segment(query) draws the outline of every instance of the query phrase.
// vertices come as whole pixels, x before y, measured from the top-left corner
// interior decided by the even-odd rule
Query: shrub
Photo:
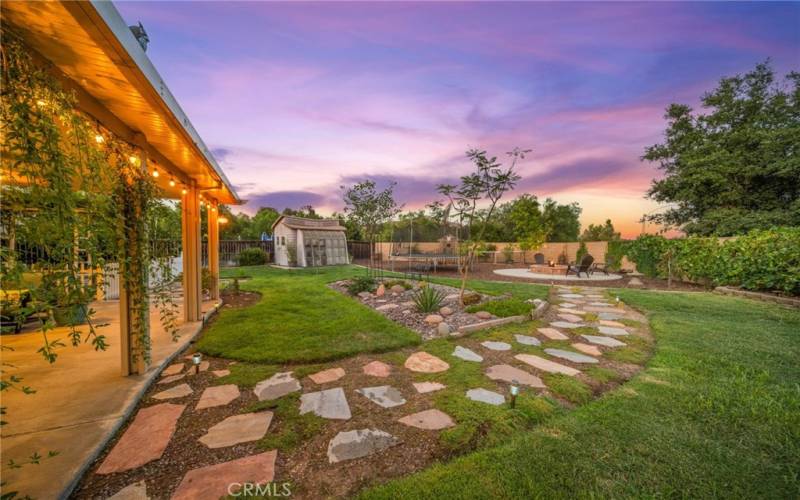
[[[504,247],[502,251],[504,258],[505,263],[510,264],[514,262],[514,252],[515,248],[514,245],[510,244]]]
[[[384,281],[384,286],[388,289],[396,285],[399,285],[408,290],[412,288],[412,285],[403,280],[399,280],[395,279],[396,280],[392,280]]]
[[[427,313],[431,313],[439,310],[444,299],[444,294],[440,291],[433,287],[427,286],[429,287],[422,288],[414,295],[413,300],[419,312]]]
[[[498,317],[505,317],[530,314],[533,305],[520,299],[512,298],[499,300],[491,300],[483,304],[473,305],[467,308],[467,312],[474,313],[482,310],[490,313]]]
[[[620,270],[623,258],[626,252],[628,242],[616,239],[618,240],[611,240],[608,242],[607,251],[604,260],[609,270],[616,271]]]
[[[576,258],[575,262],[580,263],[583,257],[588,254],[588,250],[586,245],[585,242],[581,241],[579,245],[579,247],[576,253]]]
[[[238,256],[238,262],[240,266],[262,265],[267,263],[267,253],[263,250],[259,248],[248,248],[241,251]]]
[[[351,282],[347,285],[347,289],[349,294],[354,296],[362,292],[372,292],[376,287],[377,283],[375,279],[367,276],[368,277],[357,277],[351,280]]]

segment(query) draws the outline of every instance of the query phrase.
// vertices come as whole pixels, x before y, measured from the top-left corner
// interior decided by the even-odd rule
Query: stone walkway
[[[390,383],[403,371],[434,377],[451,369],[451,363],[480,365],[486,384],[477,383],[463,393],[463,397],[481,404],[499,407],[510,404],[510,387],[516,386],[538,393],[549,390],[542,378],[554,373],[576,378],[588,366],[598,365],[607,351],[627,346],[621,339],[631,335],[631,329],[619,320],[628,317],[628,310],[599,294],[572,288],[556,288],[556,296],[560,303],[547,314],[548,325],[525,334],[515,334],[513,341],[486,340],[466,346],[457,343],[447,359],[442,359],[422,349],[407,356],[401,367],[374,360],[355,369],[363,373],[349,374],[339,365],[310,374],[305,385],[291,372],[277,373],[257,383],[252,391],[259,401],[271,401],[299,392],[299,414],[312,413],[324,419],[340,422],[338,429],[344,428],[328,441],[326,457],[329,464],[358,459],[379,453],[392,453],[391,448],[402,444],[402,440],[381,427],[380,414],[397,408],[401,410],[412,396]],[[193,419],[198,413],[229,405],[240,397],[240,388],[232,384],[205,387],[195,407],[162,402],[142,409],[98,468],[96,474],[108,474],[135,469],[160,458],[169,444],[179,419]],[[227,494],[223,487],[232,482],[268,482],[274,478],[277,451],[272,450],[190,470],[185,473],[172,498],[214,497]],[[258,411],[228,416],[208,425],[197,440],[199,445],[210,449],[225,448],[260,440],[268,433],[273,419],[272,411]],[[184,381],[187,374],[194,374],[189,361],[168,366],[152,399],[162,401],[182,398],[194,394],[191,386]],[[434,407],[420,411],[417,404],[414,411],[391,417],[396,422],[422,431],[435,432],[458,425],[451,416]],[[364,409],[362,401],[370,401],[369,411],[376,416],[367,428],[347,429],[346,424],[353,416],[348,398],[362,398],[355,403]],[[342,385],[350,375],[373,377],[376,384],[346,392]],[[445,383],[429,380],[412,384],[415,394],[425,395],[446,389]],[[117,493],[124,496],[140,494],[145,486],[140,482],[132,482]],[[230,369],[210,371],[217,377],[229,374]],[[587,327],[594,329],[592,334],[585,333]],[[504,391],[492,390],[503,384]]]

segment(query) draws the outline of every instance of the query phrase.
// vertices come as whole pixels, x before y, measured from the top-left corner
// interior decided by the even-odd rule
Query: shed
[[[275,263],[282,266],[303,267],[310,267],[330,265],[349,264],[349,259],[347,251],[346,230],[337,219],[310,219],[291,216],[281,216],[272,225],[274,240]]]

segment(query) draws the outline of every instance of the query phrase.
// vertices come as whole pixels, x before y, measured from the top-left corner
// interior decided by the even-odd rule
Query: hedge
[[[637,270],[650,277],[671,277],[703,284],[737,286],[750,290],[763,291],[777,291],[792,295],[800,295],[800,227],[757,230],[736,238],[724,241],[714,238],[693,237],[669,240],[659,235],[643,235],[635,240],[614,245],[614,254],[624,253],[637,266]]]
[[[241,251],[238,256],[238,262],[240,266],[261,265],[266,264],[268,258],[268,254],[260,248],[254,247],[248,248]]]

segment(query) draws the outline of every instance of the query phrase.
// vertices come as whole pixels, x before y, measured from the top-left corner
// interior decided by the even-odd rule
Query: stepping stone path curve
[[[505,397],[498,393],[481,388],[471,389],[466,392],[466,396],[471,400],[497,406],[502,405],[505,401]]]
[[[387,364],[380,361],[372,361],[366,365],[362,368],[363,372],[367,375],[383,378],[388,377],[391,372],[391,367]]]
[[[485,348],[496,351],[506,351],[511,350],[511,345],[505,342],[489,341],[485,341],[480,344]]]
[[[391,408],[405,404],[407,402],[400,392],[400,391],[393,387],[387,385],[385,386],[369,387],[367,388],[357,389],[356,392],[364,396],[376,404],[384,408]]]
[[[378,452],[398,444],[399,440],[394,436],[384,431],[376,429],[360,429],[348,431],[338,433],[329,443],[327,451],[327,455],[330,463],[336,463],[342,461],[364,457]]]
[[[398,420],[401,424],[426,430],[440,430],[446,428],[453,427],[455,424],[450,416],[443,412],[437,409],[431,409],[409,415]]]
[[[541,345],[541,341],[535,337],[519,334],[515,334],[515,340],[519,343],[524,345],[528,345],[537,346]]]
[[[260,382],[254,387],[254,392],[260,401],[271,400],[277,399],[293,392],[300,391],[302,387],[299,381],[292,376],[292,372],[280,372],[267,379]]]
[[[231,492],[228,488],[233,483],[242,483],[263,484],[273,481],[277,451],[273,450],[261,454],[253,455],[222,463],[190,470],[184,477],[173,495],[171,500],[194,500],[202,498],[214,498],[227,497]]]
[[[449,364],[437,357],[423,351],[419,351],[411,355],[405,362],[404,366],[411,371],[422,373],[436,373],[444,371],[450,368]]]
[[[516,382],[521,385],[538,388],[545,388],[544,384],[540,378],[518,368],[505,364],[493,366],[487,369],[486,376],[493,380],[498,380],[510,383]]]
[[[459,358],[466,361],[479,362],[483,362],[483,357],[471,350],[467,348],[460,346],[456,346],[452,354],[452,356]]]
[[[229,384],[225,385],[208,387],[204,390],[195,408],[197,410],[226,405],[240,396],[239,388],[234,384]]]
[[[300,414],[312,412],[321,417],[329,419],[347,420],[351,418],[351,412],[344,392],[342,388],[335,388],[322,391],[303,394],[300,399]]]
[[[160,403],[140,410],[128,428],[97,470],[97,474],[107,474],[134,469],[161,457],[175,431],[177,422],[186,406],[169,403]]]
[[[596,358],[582,354],[571,351],[564,350],[560,349],[553,349],[549,348],[544,350],[549,355],[570,361],[574,363],[580,363],[595,364],[599,362]]]
[[[570,376],[574,376],[580,373],[580,370],[557,363],[532,354],[517,354],[515,358],[533,367],[546,372],[553,373],[558,373]]]
[[[581,337],[587,341],[594,344],[601,345],[607,347],[621,347],[627,345],[627,344],[618,340],[617,339],[603,336],[583,335]]]
[[[228,417],[210,428],[206,434],[198,440],[209,448],[219,448],[231,446],[241,443],[253,441],[260,439],[265,435],[269,427],[273,417],[273,413],[269,411],[241,414]]]
[[[422,394],[426,393],[433,392],[446,388],[446,385],[436,382],[421,382],[417,383],[412,383],[417,392]]]

